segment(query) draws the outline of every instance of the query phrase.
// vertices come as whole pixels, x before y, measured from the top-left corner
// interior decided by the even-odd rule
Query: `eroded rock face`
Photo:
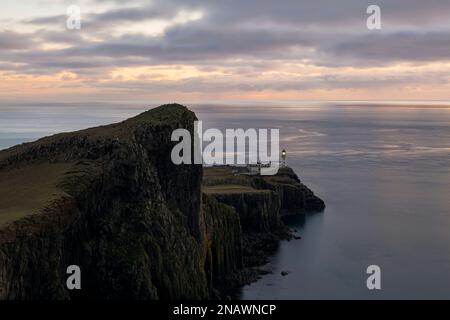
[[[276,176],[267,176],[262,178],[266,184],[261,186],[262,187],[269,188],[275,191],[280,198],[281,204],[281,216],[297,215],[309,211],[321,211],[325,209],[325,205],[322,199],[316,196],[307,186],[302,183],[295,172],[289,167],[281,167]]]
[[[202,167],[197,165],[177,166],[170,161],[170,151],[174,143],[170,141],[172,131],[177,128],[191,129],[196,116],[181,105],[170,105],[155,109],[119,124],[72,133],[59,135],[1,152],[0,165],[1,170],[42,162],[70,161],[75,163],[71,171],[61,178],[60,185],[67,195],[30,216],[3,227],[0,232],[4,239],[0,243],[0,299],[65,299],[81,297],[104,299],[122,298],[131,299],[173,299],[184,298],[191,299],[208,298],[209,289],[206,281],[204,247],[205,236],[200,221]],[[83,290],[68,291],[65,287],[66,267],[73,264],[80,265],[83,276]]]
[[[215,198],[218,202],[234,208],[239,217],[242,230],[242,255],[244,269],[228,278],[228,282],[233,283],[237,286],[250,283],[257,280],[262,271],[258,267],[268,262],[268,254],[272,253],[278,246],[279,240],[292,239],[292,234],[288,227],[283,223],[284,218],[292,216],[301,216],[310,211],[322,211],[325,207],[324,202],[319,198],[306,186],[300,180],[293,170],[288,167],[282,167],[276,175],[272,176],[247,175],[243,173],[233,174],[233,167],[221,167],[205,168],[206,176],[205,189],[210,198]],[[214,177],[215,172],[219,178]]]
[[[214,195],[218,201],[234,207],[239,214],[241,224],[244,232],[261,232],[268,233],[275,232],[279,229],[281,222],[280,217],[281,201],[279,196],[275,191],[269,190],[265,190],[261,192],[236,193],[230,194],[218,194]]]
[[[323,209],[323,202],[301,183],[293,171],[285,167],[279,176],[268,178],[255,177],[245,182],[257,192],[234,194],[202,194],[203,167],[199,165],[174,165],[169,157],[175,142],[170,141],[172,130],[186,127],[192,134],[195,115],[183,106],[174,104],[159,107],[117,124],[57,135],[0,151],[0,174],[26,167],[35,170],[48,170],[49,164],[63,164],[66,169],[52,189],[52,194],[45,206],[18,206],[20,213],[16,218],[0,225],[0,299],[201,299],[222,297],[222,292],[256,279],[245,268],[264,263],[265,253],[286,230],[281,218],[285,214],[300,214],[308,208]],[[69,291],[66,287],[66,270],[69,265],[79,265],[82,272],[82,290]]]
[[[240,221],[243,231],[247,233],[253,232],[270,233],[276,233],[285,227],[282,221],[282,217],[293,215],[301,215],[308,211],[319,211],[324,210],[325,206],[324,202],[319,198],[306,186],[300,181],[298,177],[292,169],[288,167],[282,167],[276,175],[272,176],[243,176],[229,177],[226,183],[235,185],[240,183],[251,188],[243,188],[242,191],[230,192],[226,190],[227,185],[223,183],[223,179],[218,181],[221,185],[218,191],[214,191],[214,181],[209,181],[210,193],[219,201],[235,208],[240,217]]]
[[[242,238],[243,234],[241,229],[239,216],[234,208],[219,202],[214,197],[207,195],[203,195],[203,205],[206,222],[207,248],[207,260],[205,267],[208,276],[208,280],[210,288],[217,289],[228,288],[228,283],[231,277],[239,272],[243,267]],[[212,292],[212,296],[220,297],[220,292]]]

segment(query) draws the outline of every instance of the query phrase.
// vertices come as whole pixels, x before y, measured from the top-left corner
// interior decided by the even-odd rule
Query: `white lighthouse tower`
[[[281,165],[282,167],[286,167],[287,166],[286,163],[286,151],[284,148],[281,153]]]

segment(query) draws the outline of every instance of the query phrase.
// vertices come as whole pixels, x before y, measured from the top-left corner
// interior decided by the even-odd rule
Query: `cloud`
[[[423,70],[424,74],[389,74],[389,67],[398,64],[429,64],[438,62],[447,63],[450,59],[450,2],[440,0],[420,1],[380,0],[376,2],[382,9],[383,28],[379,31],[369,31],[365,26],[367,15],[365,10],[372,1],[360,0],[335,1],[331,0],[300,1],[246,0],[209,1],[181,0],[156,0],[149,4],[145,1],[89,1],[93,4],[106,4],[108,9],[91,11],[87,1],[82,7],[82,30],[65,30],[65,14],[56,14],[17,21],[17,23],[37,27],[34,32],[22,33],[12,30],[0,32],[0,67],[13,72],[38,75],[69,71],[85,77],[87,81],[98,87],[131,87],[174,88],[190,91],[203,90],[289,90],[305,90],[313,88],[354,88],[398,84],[418,83],[433,76],[439,84],[449,80],[438,71]],[[102,83],[101,79],[108,79],[112,70],[123,67],[159,66],[157,65],[188,65],[199,69],[221,69],[223,75],[212,77],[196,77],[177,81],[148,81],[144,74],[139,80]],[[386,66],[386,74],[374,77],[350,73],[340,76],[331,70],[343,70],[349,67],[364,69]],[[288,65],[308,65],[315,70],[300,76],[287,70]],[[264,75],[273,72],[282,78],[271,78]],[[193,13],[202,13],[193,18]]]
[[[0,31],[0,48],[4,51],[9,51],[14,52],[17,50],[22,50],[26,49],[33,48],[34,42],[33,37],[28,34],[19,33],[14,31],[7,30],[5,31]]]
[[[356,60],[366,64],[381,63],[381,64],[401,61],[423,61],[450,60],[450,30],[443,31],[432,31],[428,32],[414,31],[409,31],[397,32],[390,34],[373,34],[369,36],[360,36],[339,42],[327,48],[328,53],[333,56],[348,58],[353,62],[358,63]]]
[[[68,17],[64,14],[60,14],[62,15],[57,15],[42,17],[27,19],[23,21],[23,22],[27,24],[40,26],[53,25],[64,25],[67,18]]]

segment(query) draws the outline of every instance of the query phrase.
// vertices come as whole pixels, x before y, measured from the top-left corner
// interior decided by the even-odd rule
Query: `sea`
[[[450,102],[405,101],[401,102],[340,101],[336,102],[317,101],[285,102],[269,101],[265,102],[238,102],[198,104],[186,104],[195,112],[205,128],[232,129],[264,128],[280,130],[280,147],[287,151],[287,162],[297,173],[302,181],[326,202],[326,210],[320,213],[308,213],[305,217],[290,222],[290,226],[301,236],[300,240],[282,241],[265,268],[273,272],[240,290],[240,299],[450,299]],[[112,103],[105,102],[65,103],[2,103],[0,105],[0,149],[60,132],[70,131],[124,120],[156,105],[146,105],[140,102]],[[369,289],[367,268],[372,265],[379,266],[380,289]]]

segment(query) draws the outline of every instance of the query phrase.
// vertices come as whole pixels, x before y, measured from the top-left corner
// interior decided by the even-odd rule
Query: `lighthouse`
[[[281,165],[282,167],[286,167],[286,151],[284,148],[281,153]]]

